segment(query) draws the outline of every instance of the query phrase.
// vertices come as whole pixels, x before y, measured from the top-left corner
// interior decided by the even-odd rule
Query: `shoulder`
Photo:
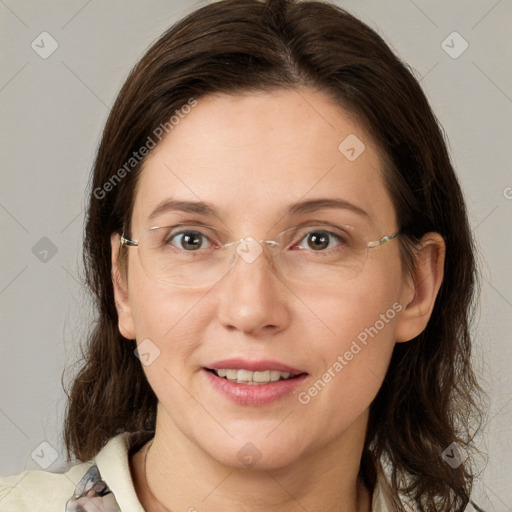
[[[91,461],[74,466],[64,473],[54,473],[43,471],[25,471],[17,475],[7,477],[0,479],[0,511],[5,512],[27,512],[35,510],[42,512],[59,510],[57,506],[62,505],[60,510],[65,511],[66,503],[73,494],[76,487],[84,475],[92,465]]]
[[[92,509],[108,512],[128,511],[133,512],[144,512],[138,500],[132,481],[129,460],[130,450],[141,443],[147,437],[146,433],[125,433],[112,438],[102,449],[93,460],[77,464],[63,473],[53,473],[45,471],[26,471],[16,475],[0,479],[0,512],[31,512],[35,509],[39,512],[72,512],[90,509],[81,507],[84,503],[99,505]]]

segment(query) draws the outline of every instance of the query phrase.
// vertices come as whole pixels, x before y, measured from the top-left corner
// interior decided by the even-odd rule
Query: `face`
[[[141,262],[141,248],[129,248],[124,297],[117,294],[121,333],[144,344],[149,355],[144,370],[159,401],[158,424],[182,435],[214,459],[233,466],[241,466],[249,455],[262,467],[275,469],[339,444],[364,437],[368,409],[383,381],[394,346],[408,289],[402,279],[397,239],[368,250],[363,270],[345,281],[319,278],[312,280],[286,279],[269,264],[272,252],[265,250],[250,264],[239,257],[231,270],[212,286],[191,288],[169,286],[154,279]],[[274,239],[282,230],[302,224],[352,226],[357,233],[370,233],[378,239],[398,229],[394,208],[384,183],[378,149],[358,123],[325,96],[307,88],[266,93],[201,97],[197,105],[155,149],[146,161],[137,187],[132,220],[131,239],[143,241],[149,227],[182,223],[206,225],[217,232],[221,243],[250,236],[257,240]],[[299,377],[265,385],[231,383],[207,370],[218,368],[268,370],[292,369]],[[208,202],[218,215],[170,210],[148,219],[157,204],[167,199]],[[291,204],[323,198],[346,201],[357,208],[327,208],[286,214]],[[301,245],[311,250],[307,237]],[[224,365],[219,361],[235,359]]]

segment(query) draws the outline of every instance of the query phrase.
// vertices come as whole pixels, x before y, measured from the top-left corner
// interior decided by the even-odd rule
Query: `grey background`
[[[90,301],[80,281],[81,247],[87,182],[100,134],[114,99],[129,70],[148,47],[172,23],[205,2],[93,0],[52,0],[48,2],[0,0],[0,44],[2,48],[0,71],[0,138],[1,156],[0,219],[0,316],[1,322],[0,375],[0,474],[7,475],[54,461],[48,468],[56,472],[66,467],[61,436],[65,399],[61,384],[62,370],[75,361],[78,347],[92,321]],[[449,138],[453,159],[467,198],[472,226],[480,249],[483,285],[474,332],[476,337],[475,367],[491,397],[489,422],[480,442],[489,459],[474,494],[478,504],[489,511],[512,511],[512,442],[512,388],[510,366],[512,359],[512,271],[511,267],[512,185],[511,159],[512,91],[510,62],[512,7],[511,0],[451,1],[396,0],[392,1],[341,0],[336,3],[350,10],[379,32],[405,61],[413,68]],[[45,30],[58,42],[58,49],[45,60],[30,45]],[[456,59],[444,50],[461,51],[461,40],[446,37],[456,30],[470,46]]]

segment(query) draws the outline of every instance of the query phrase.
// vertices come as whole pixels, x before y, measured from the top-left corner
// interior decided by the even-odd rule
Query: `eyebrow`
[[[296,202],[288,206],[285,215],[297,215],[314,212],[324,209],[347,209],[365,217],[369,216],[367,212],[360,207],[346,200],[339,198],[320,198],[309,200]],[[200,214],[206,216],[220,219],[220,216],[212,204],[201,201],[185,201],[169,198],[160,202],[149,215],[147,219],[152,220],[164,213],[175,211]]]

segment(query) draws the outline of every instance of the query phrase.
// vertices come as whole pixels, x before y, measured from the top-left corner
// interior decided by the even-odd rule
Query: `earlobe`
[[[443,237],[438,233],[431,232],[423,236],[415,257],[415,267],[402,292],[401,301],[403,308],[398,317],[395,336],[398,343],[408,341],[419,335],[426,327],[431,316],[437,295],[441,286],[444,274],[444,266],[446,246]]]
[[[122,336],[128,339],[135,339],[135,332],[129,297],[126,272],[121,269],[119,263],[120,239],[120,235],[116,233],[111,236],[111,250],[112,256],[111,267],[111,271],[114,293],[115,304],[118,316],[118,324],[119,330]]]

